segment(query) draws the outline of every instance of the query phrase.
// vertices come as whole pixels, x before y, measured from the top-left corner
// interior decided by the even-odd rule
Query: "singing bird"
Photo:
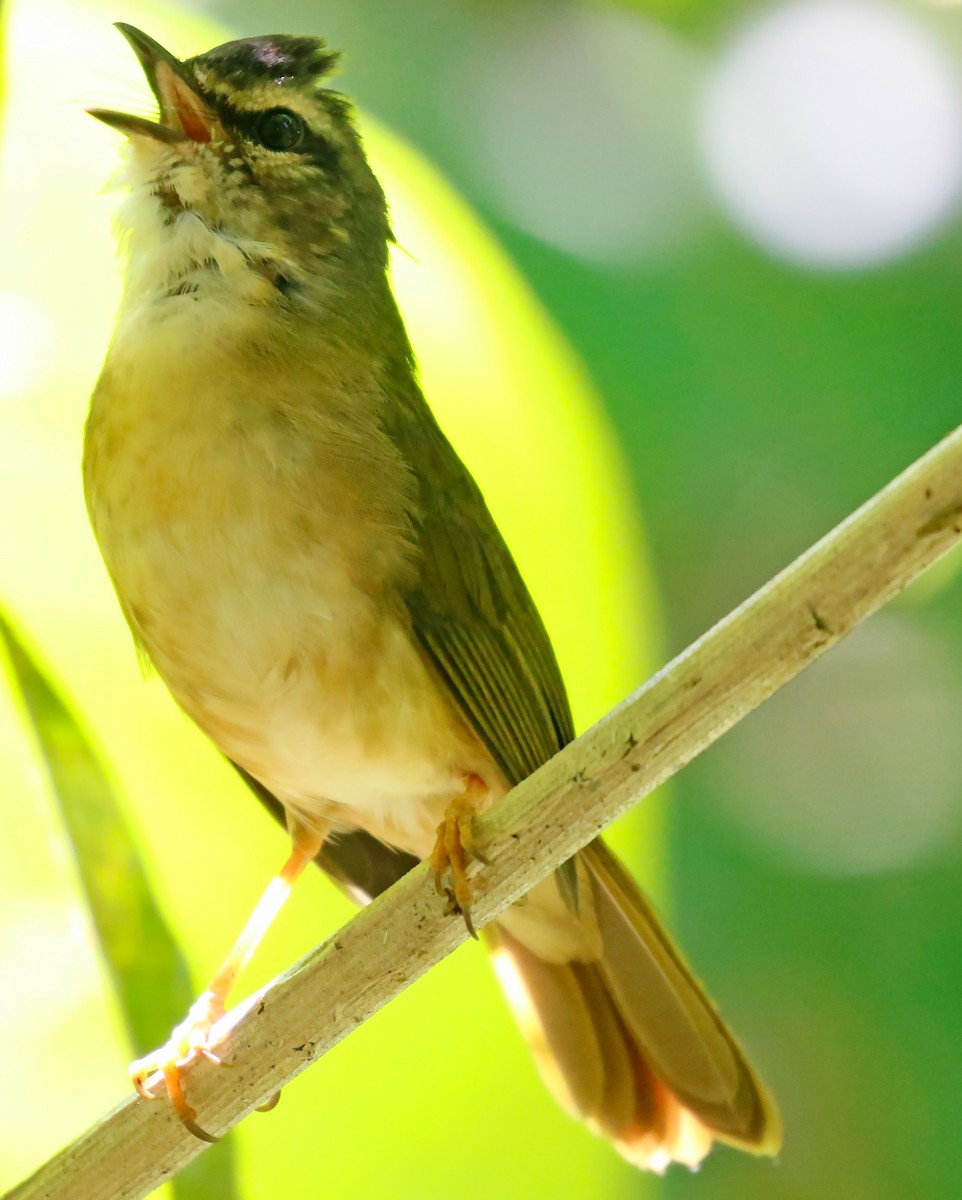
[[[472,837],[472,820],[571,740],[574,728],[564,687],[545,628],[476,484],[439,428],[419,388],[413,354],[386,275],[391,229],[384,194],[365,157],[347,99],[326,83],[338,56],[316,37],[264,36],[234,41],[182,62],[134,27],[121,25],[160,105],[158,120],[102,109],[89,111],[126,136],[126,278],[118,319],[90,405],[82,472],[91,523],[134,640],[181,706],[287,824],[293,847],[280,876],[208,988],[166,1045],[130,1068],[138,1089],[159,1069],[178,1115],[197,1136],[207,1136],[184,1095],[183,1070],[198,1056],[216,1057],[208,1037],[234,980],[287,887],[315,857],[344,887],[370,896],[425,858],[473,932],[467,862],[484,854]],[[770,1096],[627,872],[600,840],[482,931],[512,975],[507,990],[546,1082],[565,1106],[642,1168],[699,1162],[716,1139],[755,1153],[775,1153],[781,1124]]]

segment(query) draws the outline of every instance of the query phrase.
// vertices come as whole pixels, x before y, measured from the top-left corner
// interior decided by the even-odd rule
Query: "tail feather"
[[[547,941],[523,923],[506,916],[491,933],[498,973],[548,1086],[567,1110],[614,1143],[624,1156],[639,1166],[662,1170],[671,1160],[697,1166],[716,1138],[757,1154],[775,1154],[780,1144],[781,1130],[777,1109],[742,1051],[660,925],[640,890],[612,853],[599,841],[580,854],[579,873],[589,882],[590,896],[584,896],[580,925],[590,918],[600,931],[600,954],[585,955],[584,928],[573,935],[571,960],[544,961]],[[541,900],[532,905],[534,914],[558,911]],[[559,943],[558,927],[551,930],[550,945]]]
[[[543,961],[505,931],[499,931],[499,944],[512,961],[516,976],[513,981],[499,969],[499,977],[540,1062],[545,1064],[545,1080],[558,1102],[573,1115],[593,1114],[600,1105],[607,1083],[603,1057],[598,1044],[597,1020],[580,990],[576,976],[569,966],[560,966]],[[534,1010],[526,1008],[526,998],[533,999]]]
[[[597,966],[573,962],[567,969],[577,981],[588,1010],[591,1014],[604,1080],[599,1100],[592,1113],[585,1115],[602,1135],[614,1139],[620,1138],[646,1114],[638,1114],[638,1096],[637,1073],[630,1039],[606,988],[604,980]]]

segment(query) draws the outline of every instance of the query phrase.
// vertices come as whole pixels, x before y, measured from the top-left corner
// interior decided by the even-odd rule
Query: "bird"
[[[177,1116],[194,1135],[213,1141],[185,1094],[190,1065],[202,1056],[220,1062],[210,1035],[237,977],[295,880],[314,860],[358,900],[376,895],[418,861],[430,860],[438,886],[473,935],[471,864],[486,862],[473,820],[572,740],[575,731],[564,685],[546,629],[477,485],[431,414],[389,279],[390,218],[384,193],[368,162],[349,100],[329,84],[339,56],[316,36],[268,35],[235,40],[183,61],[134,26],[120,24],[158,103],[157,119],[97,107],[87,111],[125,136],[121,225],[128,258],[118,316],[91,400],[84,436],[83,483],[91,526],[137,648],[175,699],[289,830],[291,853],[221,967],[165,1045],[131,1065],[132,1082],[148,1097],[158,1070]],[[544,1080],[562,1104],[637,1166],[661,1171],[674,1160],[695,1168],[716,1141],[767,1156],[780,1148],[781,1124],[776,1103],[626,869],[599,839],[481,930]]]

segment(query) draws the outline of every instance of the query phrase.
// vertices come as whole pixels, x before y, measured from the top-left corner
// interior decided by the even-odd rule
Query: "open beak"
[[[86,110],[95,118],[128,135],[140,135],[169,143],[188,140],[205,143],[213,139],[224,140],[224,130],[218,118],[196,89],[197,85],[184,65],[158,43],[140,30],[126,23],[117,23],[116,27],[128,41],[136,54],[159,105],[159,121],[101,108],[93,108]]]

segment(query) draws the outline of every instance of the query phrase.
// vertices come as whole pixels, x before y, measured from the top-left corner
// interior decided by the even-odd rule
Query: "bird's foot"
[[[465,793],[450,805],[437,829],[437,839],[430,859],[438,894],[448,896],[453,911],[460,913],[472,938],[478,938],[472,919],[473,888],[467,877],[467,868],[469,857],[486,864],[490,861],[478,847],[474,836],[473,825],[477,807],[475,792],[484,786],[481,780],[471,776]]]
[[[214,991],[208,990],[202,994],[190,1009],[185,1020],[175,1027],[167,1043],[149,1054],[131,1063],[128,1069],[131,1081],[138,1093],[148,1099],[155,1099],[159,1096],[148,1085],[148,1079],[157,1072],[161,1074],[167,1095],[176,1115],[187,1130],[200,1139],[212,1143],[219,1139],[204,1130],[197,1122],[195,1110],[188,1104],[183,1088],[182,1073],[201,1057],[218,1066],[225,1065],[213,1048],[216,1043],[211,1037],[214,1026],[226,1014],[223,998]]]

